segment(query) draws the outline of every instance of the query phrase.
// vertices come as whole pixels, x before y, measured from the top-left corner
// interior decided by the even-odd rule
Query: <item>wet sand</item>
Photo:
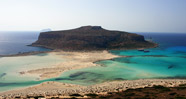
[[[23,97],[34,96],[43,96],[47,98],[54,97],[69,97],[69,95],[77,93],[83,95],[89,93],[106,94],[107,92],[111,92],[122,91],[131,88],[139,88],[150,87],[154,85],[160,85],[172,87],[177,86],[181,84],[186,84],[186,80],[182,79],[147,79],[143,80],[129,80],[117,81],[107,82],[99,84],[87,86],[83,86],[79,85],[62,83],[58,82],[45,82],[41,84],[30,87],[14,90],[9,91],[0,93],[0,98],[6,97],[7,98]],[[70,52],[60,51],[56,51],[54,52],[49,52],[52,54],[56,54],[60,56],[62,58],[66,60],[62,62],[57,64],[56,64],[51,68],[43,68],[34,70],[22,71],[21,74],[24,75],[28,74],[35,75],[35,74],[40,75],[40,79],[45,79],[50,78],[57,77],[63,73],[65,71],[76,69],[84,68],[94,66],[99,66],[98,64],[94,64],[94,62],[102,60],[110,59],[118,57],[121,57],[112,54],[107,51],[103,51],[83,52]]]
[[[20,72],[22,75],[29,74],[35,74],[40,75],[39,81],[40,80],[56,77],[60,76],[63,72],[68,71],[74,69],[79,69],[89,67],[95,66],[99,66],[100,65],[93,63],[97,61],[110,59],[115,58],[120,56],[114,55],[112,54],[107,51],[99,51],[83,52],[69,52],[61,51],[57,51],[55,52],[51,52],[49,53],[57,55],[63,59],[65,59],[66,60],[60,63],[54,64],[52,68],[46,68],[48,67],[44,68],[33,70],[24,71]]]

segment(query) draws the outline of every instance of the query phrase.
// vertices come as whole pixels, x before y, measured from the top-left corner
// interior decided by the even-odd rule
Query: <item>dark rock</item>
[[[60,31],[56,31],[44,32],[40,33],[39,38],[36,42],[31,45],[34,46],[39,46],[54,49],[73,50],[96,50],[115,49],[129,49],[144,48],[148,48],[157,46],[157,44],[151,42],[145,41],[143,36],[142,35],[134,34],[126,32],[118,31],[111,31],[104,29],[100,26],[85,26],[76,29]]]
[[[168,69],[171,69],[175,67],[174,65],[170,65],[169,67],[168,65]]]
[[[116,78],[113,80],[125,80],[127,79],[121,78]]]
[[[0,73],[0,78],[4,77],[6,74],[7,73],[2,73],[1,75]]]

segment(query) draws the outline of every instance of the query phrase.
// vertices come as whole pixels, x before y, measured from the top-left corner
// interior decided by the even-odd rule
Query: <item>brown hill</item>
[[[34,46],[40,46],[53,49],[73,50],[95,50],[114,49],[127,49],[146,48],[154,47],[157,45],[156,44],[151,42],[145,41],[143,36],[141,35],[126,32],[118,31],[112,31],[101,28],[103,27],[97,26],[86,26],[75,29],[60,31],[53,31],[40,33],[39,38],[36,42],[31,45]]]

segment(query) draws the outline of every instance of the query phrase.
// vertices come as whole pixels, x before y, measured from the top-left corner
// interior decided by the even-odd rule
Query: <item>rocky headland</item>
[[[78,28],[74,29],[61,31],[57,31],[41,32],[37,41],[32,44],[32,46],[37,46],[49,48],[54,49],[59,49],[71,51],[70,50],[76,51],[78,50],[82,51],[83,49],[84,51],[89,50],[104,50],[123,49],[129,49],[146,48],[150,48],[158,46],[155,43],[147,41],[144,38],[144,36],[132,33],[125,32],[121,31],[113,31],[104,29],[100,26],[85,26]]]

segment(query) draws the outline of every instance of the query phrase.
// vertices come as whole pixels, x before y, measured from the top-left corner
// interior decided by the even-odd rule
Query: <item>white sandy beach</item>
[[[49,66],[46,66],[46,68],[43,68],[34,70],[23,71],[25,75],[26,74],[35,74],[40,75],[40,80],[56,77],[57,77],[63,73],[63,72],[74,69],[79,69],[89,67],[95,66],[99,66],[100,65],[93,63],[97,61],[110,59],[115,58],[120,56],[114,55],[106,51],[100,51],[84,52],[70,52],[60,51],[58,52],[50,52],[50,54],[54,54],[62,58],[63,59],[65,59],[65,61],[55,64],[54,64],[52,68],[47,68]]]
[[[107,82],[95,85],[87,86],[83,86],[71,84],[67,84],[58,82],[45,82],[41,84],[26,88],[18,89],[0,93],[0,98],[6,97],[10,98],[14,98],[18,96],[25,97],[29,96],[33,96],[58,97],[67,97],[72,94],[78,93],[83,95],[84,94],[90,93],[105,94],[108,92],[122,91],[131,88],[139,88],[150,87],[154,85],[158,85],[169,86],[173,87],[182,84],[186,84],[186,80],[180,79],[147,79],[143,80],[131,80],[117,81]],[[106,51],[83,52],[71,52],[58,51],[54,52],[48,52],[51,54],[60,55],[60,57],[66,59],[63,62],[56,64],[52,67],[48,68],[42,68],[34,70],[22,71],[22,75],[30,74],[28,75],[40,75],[40,79],[45,79],[59,76],[60,75],[65,71],[76,69],[84,68],[94,66],[99,66],[98,64],[94,64],[94,62],[101,60],[111,59],[113,58],[120,57],[115,55],[114,55]]]

